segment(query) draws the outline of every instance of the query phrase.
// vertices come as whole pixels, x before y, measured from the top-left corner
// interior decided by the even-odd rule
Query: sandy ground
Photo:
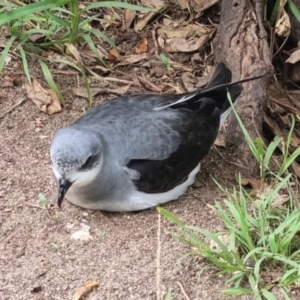
[[[76,290],[86,282],[92,280],[98,281],[100,286],[87,295],[85,299],[156,299],[157,291],[161,291],[162,299],[165,299],[167,291],[172,289],[172,299],[208,299],[217,300],[226,298],[220,291],[225,288],[225,279],[216,274],[216,270],[208,270],[200,278],[197,274],[205,264],[200,258],[186,258],[180,264],[176,261],[190,249],[176,240],[171,234],[177,229],[162,217],[160,244],[161,248],[160,263],[157,265],[158,231],[158,214],[155,209],[130,214],[93,212],[73,206],[66,201],[60,210],[56,205],[57,190],[50,166],[49,151],[52,136],[57,129],[73,121],[82,114],[82,109],[85,104],[84,100],[69,96],[65,110],[61,113],[53,116],[44,115],[33,103],[27,100],[0,120],[1,143],[0,152],[0,299],[54,299],[71,299]],[[214,152],[204,162],[203,171],[198,177],[197,187],[190,188],[186,196],[164,206],[188,223],[217,231],[221,229],[220,223],[207,204],[222,199],[221,195],[212,181],[211,176],[224,181],[232,181],[235,175],[226,173],[226,168],[230,165]],[[3,88],[0,106],[1,113],[8,110],[24,96],[22,88]],[[71,239],[72,233],[87,228],[90,234],[90,239],[86,241]],[[38,193],[42,193],[47,197],[48,209],[41,208]],[[158,276],[160,280],[159,286],[157,282]]]

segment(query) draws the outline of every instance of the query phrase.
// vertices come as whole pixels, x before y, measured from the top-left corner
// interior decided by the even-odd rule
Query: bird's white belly
[[[153,207],[165,203],[169,201],[178,199],[182,195],[184,194],[189,186],[194,183],[196,175],[200,169],[200,162],[195,169],[190,173],[187,180],[173,189],[167,192],[161,193],[150,194],[142,192],[135,191],[126,199],[118,199],[100,200],[95,202],[89,201],[83,201],[82,197],[73,190],[71,186],[70,190],[69,190],[66,195],[67,200],[73,204],[87,209],[96,210],[123,212],[137,211]]]
[[[132,194],[128,202],[132,209],[133,210],[140,210],[156,206],[165,203],[169,201],[178,199],[180,196],[184,194],[189,186],[194,183],[196,175],[200,169],[200,162],[195,169],[190,173],[187,180],[173,189],[167,192],[162,193],[150,194],[145,193],[137,191]]]

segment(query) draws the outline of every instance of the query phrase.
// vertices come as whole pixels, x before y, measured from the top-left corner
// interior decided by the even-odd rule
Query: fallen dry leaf
[[[126,9],[124,19],[123,29],[129,29],[136,16],[136,12],[134,10]]]
[[[181,9],[185,9],[189,7],[189,1],[187,0],[178,0],[176,1],[181,8]]]
[[[65,46],[66,46],[67,54],[72,54],[75,59],[82,65],[83,65],[83,63],[79,52],[76,47],[72,44],[66,43]]]
[[[36,43],[40,40],[44,39],[45,37],[45,35],[40,33],[34,33],[30,35],[29,40],[34,43]]]
[[[148,58],[148,57],[147,53],[142,53],[144,54],[137,54],[125,56],[123,57],[123,61],[120,63],[115,66],[121,66],[133,64]]]
[[[144,6],[152,8],[156,10],[155,12],[151,12],[147,13],[142,17],[138,19],[134,27],[134,30],[137,31],[141,31],[150,21],[150,20],[154,18],[158,12],[160,12],[166,8],[166,6],[164,2],[160,0],[141,0],[141,4],[145,5]]]
[[[176,38],[185,38],[185,39],[196,36],[200,37],[203,35],[210,35],[213,31],[213,29],[211,29],[206,26],[199,24],[188,24],[184,26],[174,26],[170,25],[166,26],[161,26],[157,31],[158,35],[163,35],[163,37],[171,39]]]
[[[289,63],[294,64],[299,61],[300,61],[300,49],[297,49],[297,50],[293,52],[289,58],[285,61],[285,63]]]
[[[109,51],[109,53],[111,56],[119,61],[122,61],[123,59],[123,58],[119,53],[116,48],[111,48]]]
[[[100,283],[96,281],[88,281],[76,291],[72,298],[72,300],[80,300],[83,295],[89,292],[94,288],[98,287]]]
[[[211,37],[208,35],[204,35],[197,39],[187,40],[182,38],[178,38],[167,40],[165,46],[164,45],[164,50],[169,53],[182,52],[192,52],[197,51],[204,47],[209,39]]]
[[[131,85],[132,84],[128,84],[128,85],[114,89],[102,88],[92,88],[90,89],[91,97],[95,97],[97,95],[101,93],[110,93],[118,95],[122,95],[126,94],[129,89]],[[74,87],[73,89],[72,87],[72,92],[79,97],[88,98],[88,96],[87,89],[84,87]]]
[[[148,45],[148,41],[146,36],[142,37],[141,41],[136,45],[135,49],[135,53],[137,54],[141,54],[147,52]]]
[[[34,102],[41,111],[50,115],[61,111],[62,110],[60,102],[56,95],[53,91],[49,89],[47,90],[43,88],[37,80],[33,79],[32,81],[32,85],[26,83],[24,86],[26,91],[27,96],[30,100]]]
[[[190,0],[190,5],[196,12],[200,12],[204,11],[209,8],[211,7],[219,1],[217,0]]]
[[[219,147],[223,147],[224,148],[226,147],[225,134],[218,134],[218,136],[215,141],[214,144],[215,145]]]
[[[291,26],[290,19],[288,15],[283,8],[281,15],[281,16],[277,22],[275,28],[275,33],[280,36],[285,37],[289,35],[291,31]]]

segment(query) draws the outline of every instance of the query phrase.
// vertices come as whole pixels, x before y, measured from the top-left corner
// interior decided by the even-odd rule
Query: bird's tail
[[[158,110],[163,109],[168,107],[173,108],[178,108],[183,107],[188,108],[192,110],[198,110],[201,99],[205,98],[209,98],[214,100],[216,106],[220,109],[221,113],[221,120],[220,125],[222,125],[228,116],[232,108],[228,99],[228,91],[234,104],[241,93],[243,89],[242,83],[258,79],[265,77],[272,76],[270,75],[264,75],[242,79],[242,80],[231,82],[232,78],[232,72],[228,69],[224,63],[219,63],[216,67],[214,72],[210,81],[205,88],[197,91],[183,94],[178,94],[171,97],[158,103],[155,109]]]
[[[233,85],[229,86],[231,82],[232,78],[232,72],[226,67],[224,63],[219,63],[216,67],[214,72],[210,81],[204,89],[200,91],[201,97],[206,97],[214,99],[217,106],[221,111],[220,127],[225,121],[230,113],[232,109],[229,100],[228,102],[228,97],[227,93],[229,92],[233,104],[235,104],[237,99],[240,95],[243,89],[242,85],[237,82]]]
[[[199,91],[198,95],[201,95],[201,99],[203,97],[214,99],[217,106],[221,111],[221,116],[220,125],[222,126],[225,121],[230,113],[232,108],[228,99],[228,92],[229,92],[232,102],[235,106],[237,99],[240,95],[243,89],[242,83],[250,81],[259,79],[264,77],[273,76],[271,75],[264,75],[242,79],[242,80],[231,82],[232,78],[232,74],[230,70],[226,67],[224,63],[219,63],[216,67],[214,72],[210,81],[205,88]]]

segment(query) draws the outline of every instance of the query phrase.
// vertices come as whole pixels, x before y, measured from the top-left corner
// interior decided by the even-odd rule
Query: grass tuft
[[[184,257],[191,255],[200,255],[206,259],[207,265],[198,273],[201,274],[208,268],[212,266],[217,267],[219,273],[228,275],[227,286],[223,293],[234,296],[253,295],[254,299],[276,299],[274,291],[281,293],[283,299],[290,299],[290,291],[300,288],[300,211],[296,204],[292,180],[293,176],[289,171],[290,166],[300,153],[300,147],[290,154],[291,137],[295,126],[295,118],[291,115],[292,125],[287,140],[283,143],[282,138],[276,137],[267,147],[260,137],[253,141],[235,110],[229,94],[229,100],[250,149],[260,166],[260,173],[262,185],[261,189],[252,193],[245,190],[242,185],[241,177],[239,175],[238,187],[230,191],[215,182],[227,198],[223,203],[216,203],[209,207],[216,212],[224,226],[225,231],[215,233],[199,227],[186,225],[170,212],[165,209],[159,207],[157,211],[179,228],[180,232],[173,235],[191,249]],[[271,171],[269,166],[274,150],[282,144],[283,160],[277,172]],[[269,274],[276,278],[272,281],[265,280]]]
[[[51,50],[57,52],[68,60],[68,56],[66,52],[66,45],[73,45],[76,49],[86,45],[94,54],[102,64],[105,64],[95,44],[95,41],[102,40],[111,47],[116,47],[115,43],[99,29],[91,27],[92,21],[99,21],[100,15],[93,11],[110,7],[130,9],[145,12],[152,11],[152,9],[119,1],[101,1],[85,6],[80,4],[78,0],[43,0],[34,3],[26,4],[20,1],[14,1],[14,3],[4,2],[0,2],[0,26],[4,25],[8,28],[10,37],[0,57],[0,73],[2,72],[8,53],[14,49],[19,51],[22,62],[23,69],[29,83],[31,83],[31,78],[28,60],[32,59],[39,60],[41,68],[47,82],[63,104],[64,100],[62,95],[54,81],[53,77],[46,58],[42,56],[42,52]],[[85,66],[79,63],[75,64],[80,67],[80,74],[85,73]],[[35,40],[33,36],[40,36]],[[88,82],[85,77],[85,84]]]

